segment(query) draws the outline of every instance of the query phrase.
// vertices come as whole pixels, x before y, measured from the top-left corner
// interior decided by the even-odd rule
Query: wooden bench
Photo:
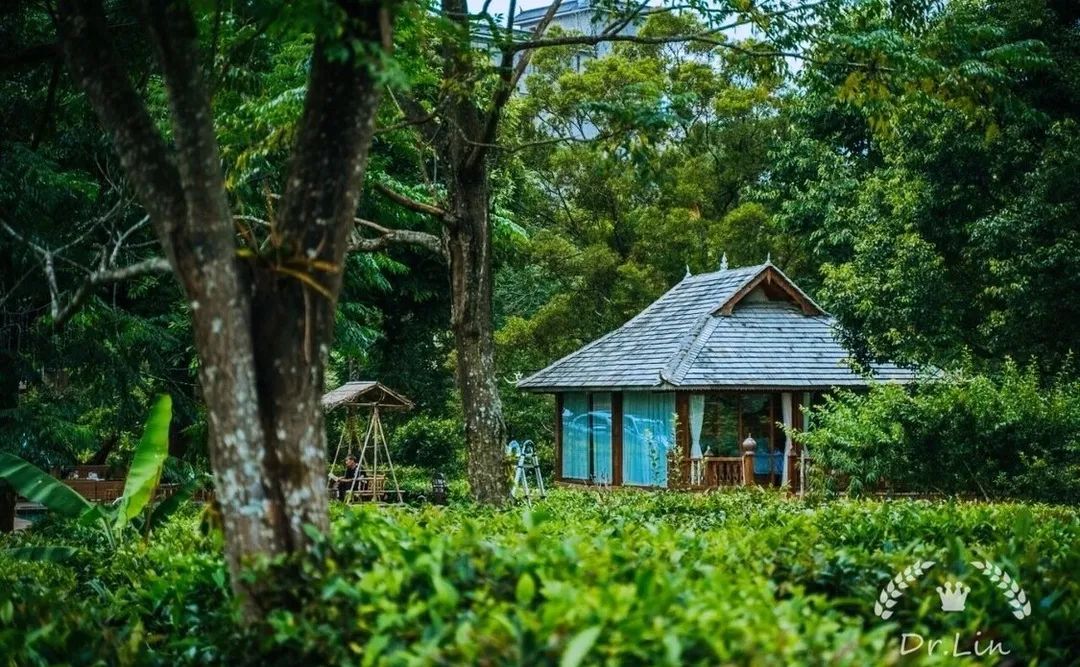
[[[381,501],[385,495],[385,485],[386,479],[385,475],[376,475],[361,479],[357,488],[346,492],[345,502],[360,502],[366,500]],[[335,488],[332,493],[335,497],[337,492]]]

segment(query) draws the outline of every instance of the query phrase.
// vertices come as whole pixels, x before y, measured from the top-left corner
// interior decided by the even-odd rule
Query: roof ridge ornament
[[[691,277],[692,274],[690,268],[688,264],[686,264],[685,267],[685,272],[684,279],[687,278]]]
[[[721,259],[720,267],[720,271],[724,271],[728,270],[728,259],[725,251]]]
[[[768,252],[767,253],[766,264],[771,264],[771,251],[770,251]]]

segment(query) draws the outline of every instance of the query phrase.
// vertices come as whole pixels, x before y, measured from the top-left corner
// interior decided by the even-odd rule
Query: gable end
[[[804,315],[813,316],[827,314],[778,269],[770,264],[765,266],[759,274],[744,285],[712,312],[713,315],[730,316],[737,305],[757,288],[761,287],[769,291],[778,291],[800,307]]]

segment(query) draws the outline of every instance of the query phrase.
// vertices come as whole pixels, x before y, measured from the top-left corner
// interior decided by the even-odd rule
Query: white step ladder
[[[507,445],[506,452],[508,456],[516,458],[513,482],[510,495],[513,500],[523,499],[531,507],[533,497],[540,499],[546,498],[546,494],[539,461],[535,449],[535,445],[532,440],[525,440],[522,444],[515,440]],[[534,478],[535,486],[531,486],[529,479],[530,473]]]

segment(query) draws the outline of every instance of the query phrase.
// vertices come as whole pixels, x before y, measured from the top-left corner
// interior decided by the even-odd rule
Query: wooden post
[[[677,457],[680,469],[678,473],[678,487],[689,486],[690,439],[689,418],[689,394],[685,392],[676,392],[675,396],[676,416],[676,429],[675,434],[676,446],[681,455]],[[669,470],[669,481],[672,476]]]
[[[562,423],[563,401],[563,394],[557,393],[555,396],[555,421],[554,425],[555,443],[555,469],[553,475],[555,481],[562,481],[563,457],[563,442]]]
[[[611,396],[611,413],[612,425],[611,429],[612,447],[612,486],[621,486],[623,481],[623,392],[613,392]]]
[[[743,485],[748,487],[755,485],[754,472],[754,456],[756,449],[756,442],[749,433],[747,437],[742,443],[743,455]]]
[[[798,477],[802,474],[798,464],[801,446],[793,437],[792,443],[791,457],[786,457],[785,464],[788,468],[789,491],[794,494],[798,487]],[[803,417],[801,408],[802,398],[802,392],[792,392],[792,426],[797,432],[801,432],[803,428]]]
[[[771,392],[769,400],[769,430],[768,435],[769,439],[768,464],[769,473],[768,486],[778,486],[778,481],[776,478],[775,457],[778,443],[778,433],[782,431],[777,428],[777,402],[781,395]]]

